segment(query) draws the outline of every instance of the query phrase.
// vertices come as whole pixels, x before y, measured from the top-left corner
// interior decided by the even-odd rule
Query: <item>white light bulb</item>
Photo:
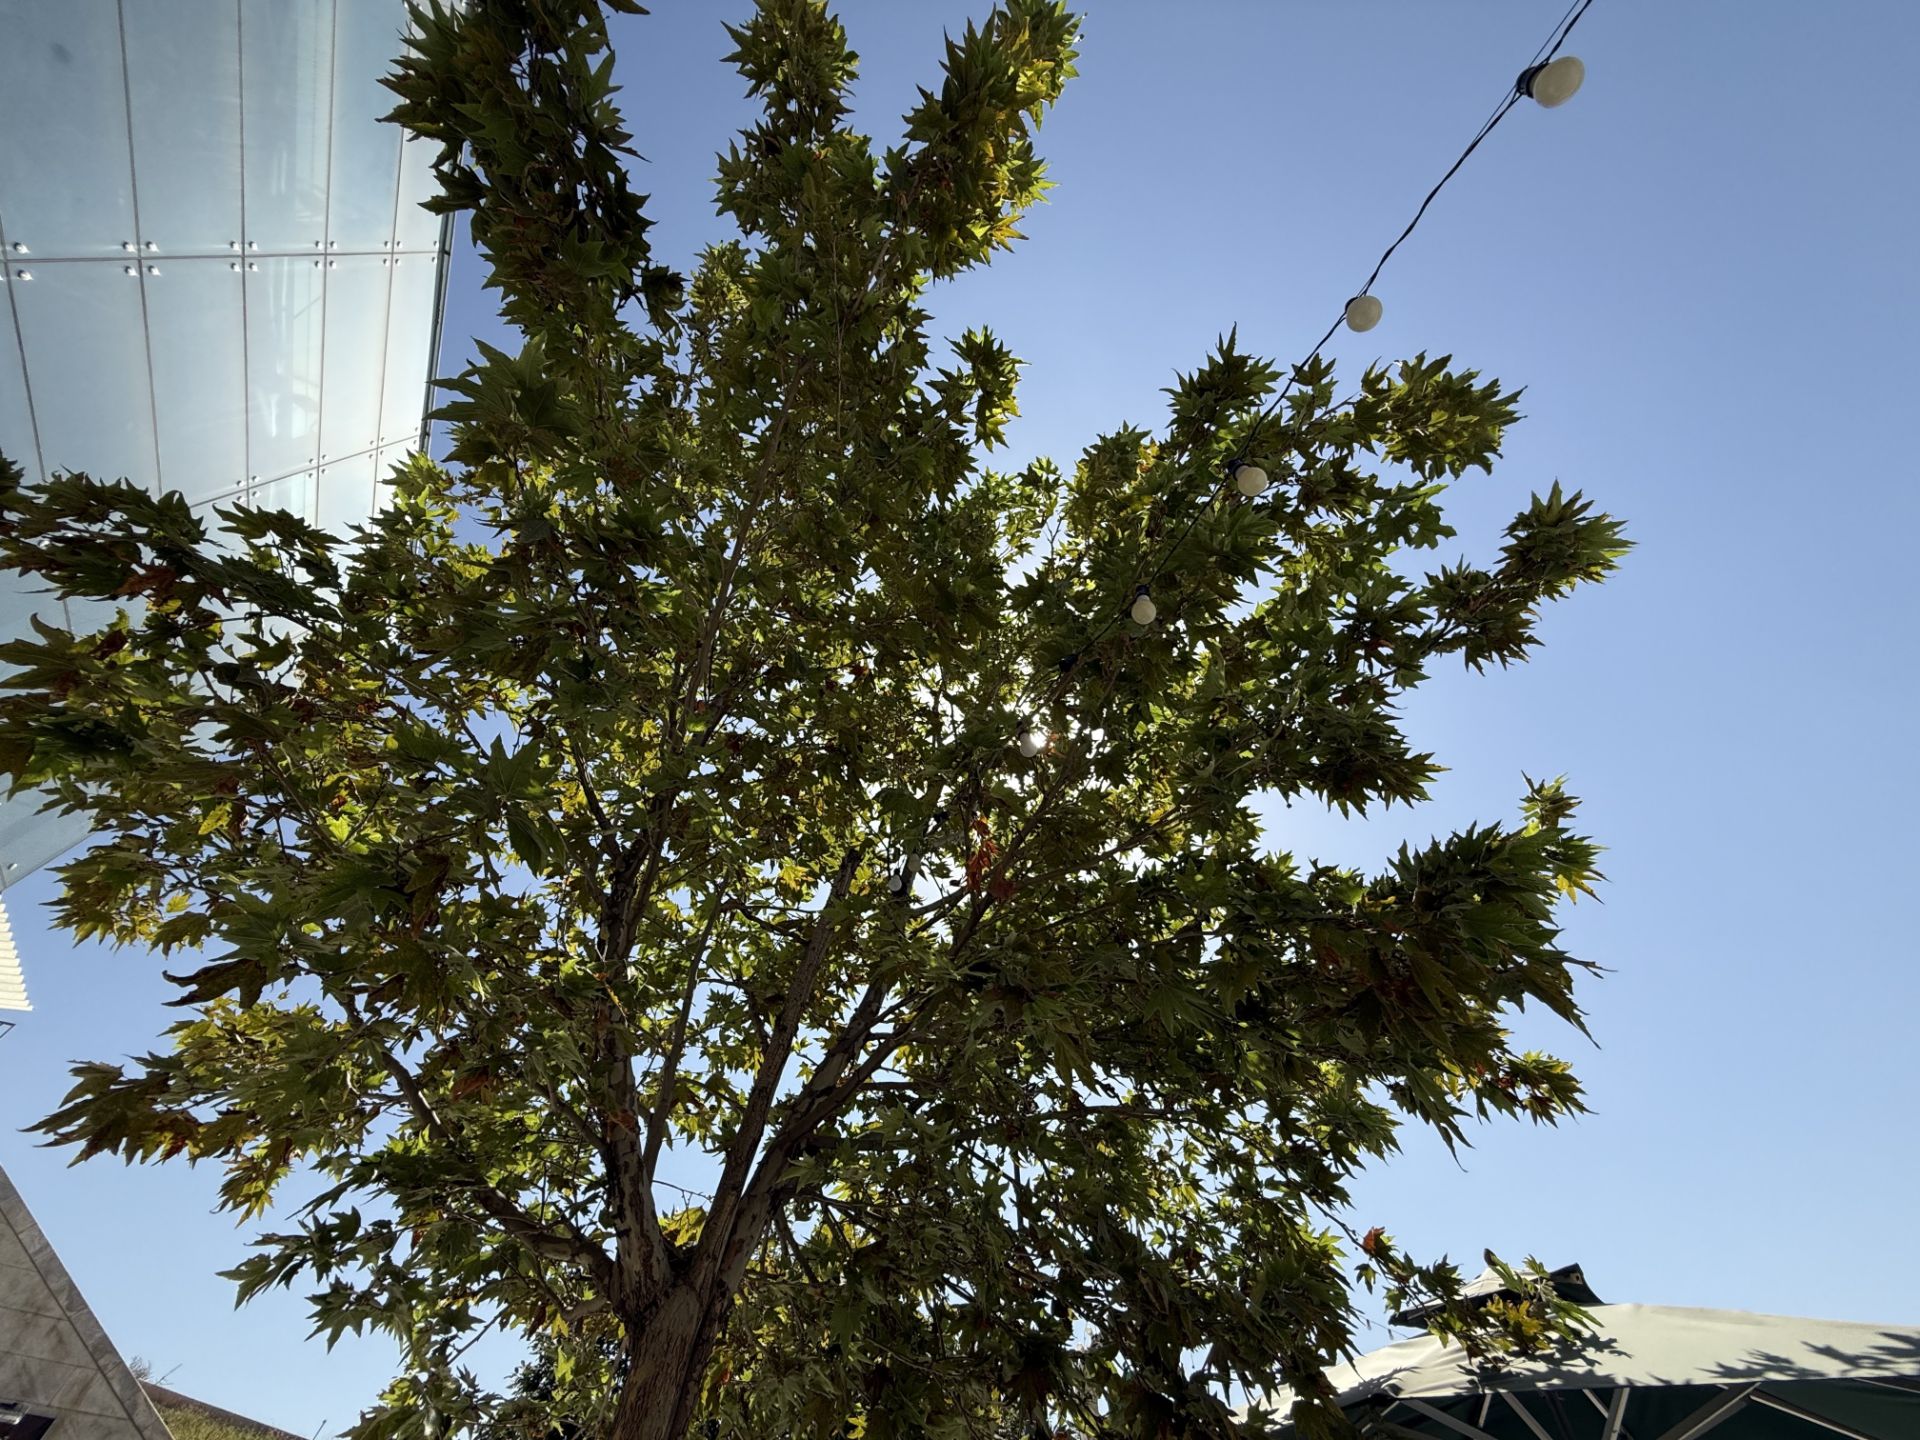
[[[1383,312],[1382,301],[1371,295],[1358,295],[1347,301],[1344,313],[1345,324],[1353,331],[1359,333],[1369,331],[1378,324]]]
[[[1047,734],[1034,722],[1029,722],[1028,726],[1021,731],[1018,738],[1018,746],[1023,757],[1033,758],[1046,748]]]
[[[1249,498],[1256,497],[1263,493],[1269,483],[1268,473],[1262,467],[1252,464],[1243,464],[1236,467],[1233,473],[1234,482],[1240,494]]]
[[[894,872],[889,875],[886,883],[889,893],[897,897],[905,893],[907,886],[907,874],[903,869]]]
[[[1580,89],[1584,79],[1584,64],[1577,56],[1566,55],[1528,71],[1522,78],[1521,90],[1544,108],[1555,108],[1572,98]]]
[[[1157,617],[1157,606],[1149,594],[1143,589],[1135,599],[1130,609],[1130,615],[1134,622],[1142,626],[1150,626]]]

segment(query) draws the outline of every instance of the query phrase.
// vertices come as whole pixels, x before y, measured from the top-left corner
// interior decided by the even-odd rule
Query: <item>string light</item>
[[[911,889],[911,869],[914,862],[911,858],[899,868],[888,875],[886,885],[888,893],[896,898],[905,898]]]
[[[1384,310],[1381,301],[1370,293],[1387,263],[1418,226],[1439,194],[1523,96],[1519,88],[1510,89],[1455,160],[1430,189],[1403,230],[1384,250],[1360,290],[1350,299],[1307,356],[1292,371],[1248,432],[1257,434],[1261,425],[1278,413],[1306,365],[1316,359],[1343,323],[1359,334],[1377,326]],[[1574,0],[1537,51],[1522,76],[1543,75],[1559,62],[1559,52],[1594,0]],[[1245,488],[1257,482],[1263,490],[1267,479],[1265,470],[1244,461],[1228,465],[1228,479],[1242,494],[1259,493]],[[1197,505],[1179,533],[1173,537],[1159,563],[1176,551],[1209,508]],[[1076,652],[1083,655],[1119,621],[1115,616]],[[1033,752],[1025,749],[1029,731],[1021,732],[1022,753],[1034,754],[1045,745],[1044,737]],[[1578,86],[1577,79],[1559,100],[1567,99]],[[1061,683],[1065,683],[1073,667],[1064,668]],[[1148,579],[1159,578],[1157,568]],[[1581,66],[1574,75],[1585,73]]]
[[[1375,329],[1383,315],[1383,303],[1370,291],[1387,263],[1415,230],[1443,188],[1522,98],[1530,98],[1544,108],[1555,108],[1576,95],[1584,80],[1584,65],[1577,57],[1558,54],[1594,0],[1571,0],[1567,10],[1499,104],[1425,197],[1403,230],[1382,253],[1365,282],[1303,360],[1297,365],[1247,432],[1250,438],[1279,411],[1307,365],[1316,359],[1343,323],[1357,334]],[[1225,482],[1249,500],[1267,490],[1271,479],[1263,466],[1236,459],[1226,466]],[[1022,756],[1031,760],[1047,748],[1051,738],[1037,716],[1024,721],[1014,739]],[[1115,614],[1061,665],[1055,698],[1068,686],[1078,661],[1119,622]],[[1127,613],[1138,625],[1151,625],[1159,613],[1146,584],[1141,584]],[[1157,563],[1164,565],[1211,507],[1204,503],[1196,507]],[[888,892],[898,897],[910,891],[910,861],[886,880]],[[1155,568],[1150,579],[1163,573]]]
[[[1579,91],[1584,79],[1584,64],[1578,57],[1569,55],[1532,67],[1521,73],[1515,89],[1545,108],[1555,108],[1572,98]]]

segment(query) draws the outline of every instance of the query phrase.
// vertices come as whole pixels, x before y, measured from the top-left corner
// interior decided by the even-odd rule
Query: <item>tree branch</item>
[[[863,853],[856,847],[845,854],[812,931],[743,1108],[740,1126],[732,1141],[699,1247],[707,1261],[729,1251],[739,1204],[777,1092],[816,982],[842,921],[838,906],[847,894]]]
[[[687,981],[667,1053],[662,1063],[655,1099],[646,1116],[647,1138],[642,1163],[643,1173],[650,1185],[666,1138],[678,1070],[684,1054],[692,1009],[701,978],[703,964],[725,904],[727,888],[725,882],[711,900],[708,918],[689,962]]]
[[[583,1264],[603,1292],[611,1290],[615,1276],[613,1261],[601,1249],[567,1221],[560,1220],[558,1233],[532,1216],[484,1176],[484,1170],[471,1156],[428,1098],[417,1079],[388,1045],[375,1041],[378,1051],[410,1111],[421,1126],[472,1173],[465,1187],[480,1206],[510,1236],[544,1259]],[[347,1005],[348,1013],[360,1024],[364,1025],[356,1006]]]

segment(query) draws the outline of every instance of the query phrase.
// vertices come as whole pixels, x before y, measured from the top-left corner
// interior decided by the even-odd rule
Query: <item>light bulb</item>
[[[1129,613],[1134,622],[1144,627],[1153,624],[1157,616],[1157,606],[1147,591],[1142,587],[1133,602]]]
[[[1268,473],[1262,467],[1252,464],[1241,464],[1234,469],[1233,476],[1234,482],[1240,494],[1249,498],[1256,497],[1263,493],[1269,483]]]
[[[1353,331],[1359,333],[1369,331],[1377,325],[1382,316],[1383,308],[1379,299],[1371,295],[1358,295],[1347,301],[1344,313],[1345,324]]]
[[[1036,721],[1030,721],[1018,736],[1018,746],[1022,755],[1027,758],[1033,758],[1046,748],[1048,736]]]
[[[1544,108],[1555,108],[1572,98],[1580,89],[1584,79],[1584,64],[1577,56],[1566,55],[1540,66],[1532,67],[1520,77],[1518,89]]]
[[[898,897],[906,893],[908,886],[907,871],[903,868],[890,873],[886,883],[888,892],[892,895]]]

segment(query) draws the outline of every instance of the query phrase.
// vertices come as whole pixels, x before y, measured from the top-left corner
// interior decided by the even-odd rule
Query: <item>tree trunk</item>
[[[696,1287],[682,1284],[671,1291],[643,1324],[629,1328],[630,1364],[608,1440],[684,1440],[716,1335],[712,1310]]]

